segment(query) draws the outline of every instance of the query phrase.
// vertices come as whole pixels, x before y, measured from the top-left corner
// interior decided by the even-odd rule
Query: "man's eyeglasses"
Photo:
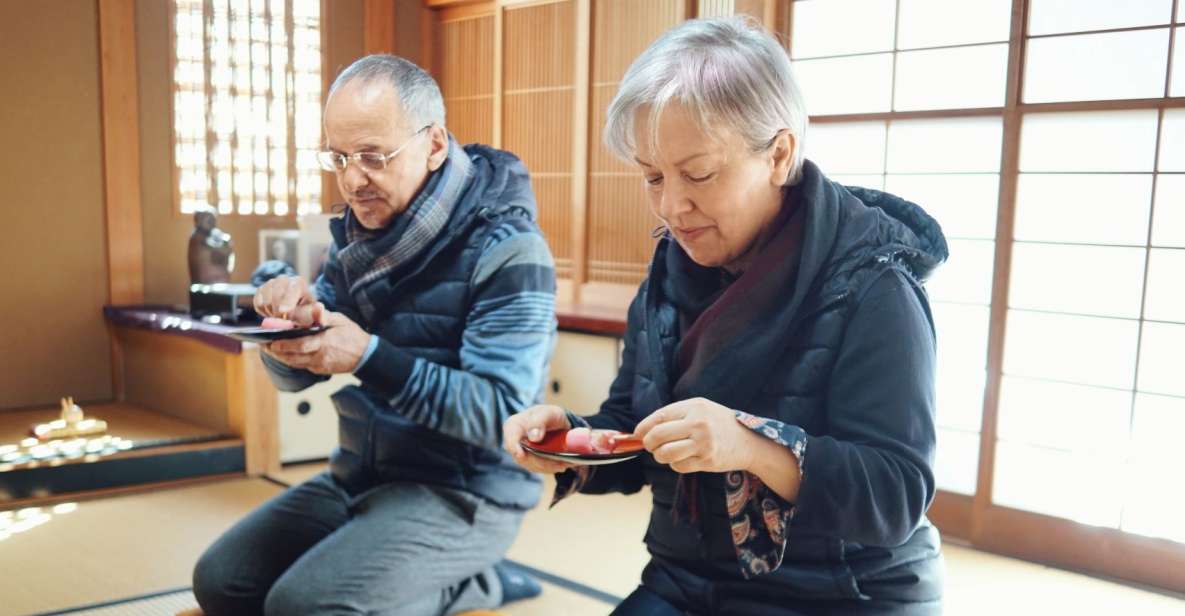
[[[324,171],[337,173],[344,172],[351,160],[366,172],[380,172],[386,169],[389,161],[393,159],[412,142],[415,138],[429,129],[432,125],[426,125],[414,133],[405,143],[395,150],[387,154],[367,151],[350,154],[344,154],[332,151],[321,151],[317,153],[317,159],[320,166]]]

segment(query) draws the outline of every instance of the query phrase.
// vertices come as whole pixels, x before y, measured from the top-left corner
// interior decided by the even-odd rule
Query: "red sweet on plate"
[[[296,324],[291,320],[273,317],[265,317],[260,326],[265,329],[269,329],[286,330],[295,328]]]
[[[643,447],[640,440],[630,435],[614,430],[592,429],[581,427],[568,430],[558,430],[547,433],[539,442],[524,441],[524,445],[543,452],[565,455],[592,456],[618,454],[641,451]]]

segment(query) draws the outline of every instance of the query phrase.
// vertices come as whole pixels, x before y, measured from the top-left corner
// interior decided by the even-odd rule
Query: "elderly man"
[[[324,119],[327,149],[318,156],[323,167],[334,174],[349,206],[343,217],[331,221],[334,243],[322,275],[311,289],[298,277],[275,278],[260,289],[254,303],[260,314],[329,327],[323,333],[269,344],[264,361],[277,387],[294,392],[337,373],[355,373],[362,385],[346,387],[332,396],[340,418],[340,445],[331,459],[330,470],[274,498],[230,529],[207,550],[194,569],[194,592],[205,614],[447,614],[490,607],[539,592],[538,584],[501,558],[515,537],[525,511],[535,505],[541,490],[538,477],[520,468],[498,448],[503,422],[540,398],[555,335],[553,259],[535,222],[535,206],[526,169],[514,155],[479,145],[459,146],[446,131],[442,96],[434,80],[416,65],[395,56],[374,54],[343,70],[330,89]]]

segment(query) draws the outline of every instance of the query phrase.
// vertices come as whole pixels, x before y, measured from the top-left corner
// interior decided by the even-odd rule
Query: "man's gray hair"
[[[787,185],[797,184],[801,176],[804,144],[808,117],[799,87],[793,76],[789,56],[776,39],[749,17],[730,17],[689,20],[665,32],[634,61],[623,78],[616,96],[608,108],[603,137],[608,148],[621,159],[632,162],[637,150],[634,134],[635,117],[641,107],[648,107],[651,145],[655,145],[658,119],[666,105],[673,101],[685,106],[696,118],[705,135],[714,136],[721,128],[735,130],[754,153],[766,149],[781,130],[788,130],[795,138],[795,148]]]
[[[419,66],[401,57],[388,54],[375,54],[363,57],[350,65],[337,76],[327,92],[329,96],[345,84],[355,81],[366,83],[380,82],[393,86],[401,103],[402,108],[412,131],[431,124],[445,125],[445,109],[441,92],[435,80]]]

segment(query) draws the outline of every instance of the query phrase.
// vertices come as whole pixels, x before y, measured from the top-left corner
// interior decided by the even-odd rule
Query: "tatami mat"
[[[544,583],[544,594],[534,599],[517,602],[498,611],[506,616],[602,616],[611,610],[610,606],[564,588]],[[113,605],[67,612],[68,616],[171,616],[181,611],[198,607],[191,591],[186,590],[145,599],[125,602]]]
[[[0,616],[50,612],[116,601],[189,586],[192,567],[199,555],[223,530],[283,488],[262,479],[239,479],[24,512],[22,519],[37,521],[0,542]],[[573,583],[622,598],[634,589],[647,558],[642,540],[649,510],[649,495],[574,496],[550,510],[545,507],[552,489],[548,482],[545,502],[529,514],[521,533],[507,557],[548,574],[541,597],[501,609],[508,616],[589,616],[607,614],[612,608],[606,601],[575,591]],[[1153,616],[1185,614],[1185,600],[1166,595],[947,544],[947,613],[968,616],[1014,614],[1135,614]],[[168,614],[193,606],[191,593],[182,591],[75,612],[102,616]],[[324,463],[286,467],[278,480],[298,482],[324,469]],[[16,519],[22,512],[0,512]]]
[[[1067,614],[1083,615],[1180,616],[1185,613],[1185,598],[1145,590],[1119,583],[983,552],[947,542],[943,549],[947,570],[945,600],[947,614],[974,616],[998,616],[1002,614],[1044,615]]]
[[[299,484],[327,469],[327,463],[323,462],[305,463],[284,465],[281,470],[269,474],[270,477],[287,485],[292,486]]]
[[[282,490],[278,485],[259,479],[240,479],[127,496],[50,507],[25,512],[24,519],[36,522],[0,541],[0,614],[13,615],[47,612],[191,586],[192,565],[215,537],[251,510]],[[19,511],[9,515],[21,516]]]
[[[649,559],[642,542],[649,517],[651,495],[647,489],[632,495],[574,495],[548,509],[555,484],[549,477],[545,484],[544,499],[536,509],[528,513],[519,536],[507,555],[513,560],[587,585],[620,597],[625,597],[638,586],[641,570]]]
[[[115,604],[89,609],[72,610],[67,612],[59,612],[59,616],[127,616],[172,616],[182,611],[197,608],[197,603],[192,592],[188,589],[143,599],[120,602]]]

